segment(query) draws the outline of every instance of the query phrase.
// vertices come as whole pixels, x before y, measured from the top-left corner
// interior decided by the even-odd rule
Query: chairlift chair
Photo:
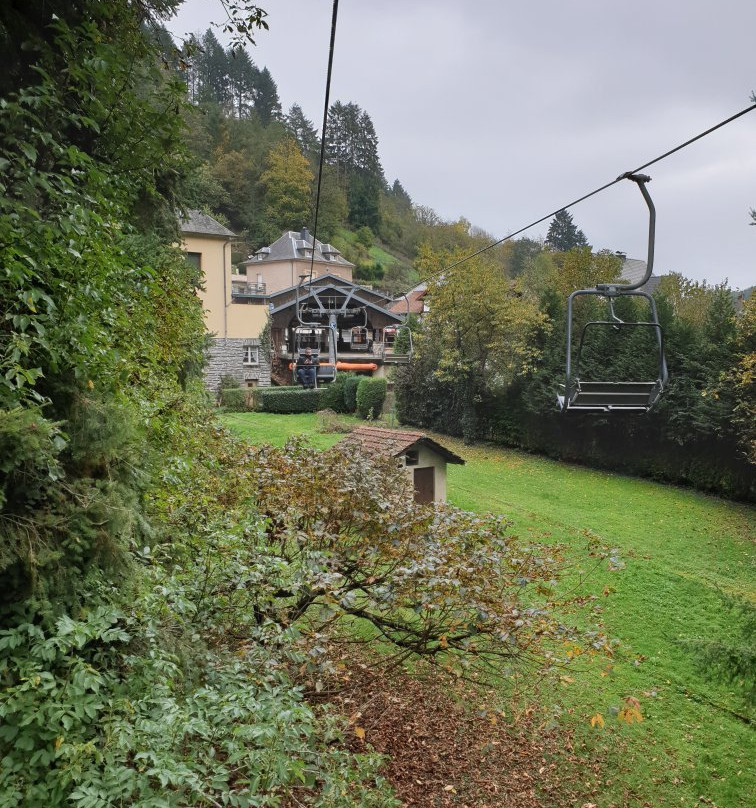
[[[304,274],[296,288],[296,313],[297,319],[301,326],[326,330],[327,338],[328,361],[318,364],[317,381],[330,382],[335,379],[338,367],[338,317],[363,315],[364,321],[360,327],[367,327],[367,313],[364,306],[349,306],[354,293],[354,289],[339,289],[344,295],[343,301],[337,306],[333,297],[322,300],[310,285],[310,294],[313,299],[312,304],[308,305],[301,300],[300,290],[304,283]],[[292,365],[294,369],[296,380],[296,361],[293,359]],[[305,317],[313,317],[313,320],[306,320]]]
[[[646,187],[651,178],[645,175],[628,173],[622,177],[635,182],[641,191],[649,211],[648,257],[645,276],[634,284],[598,284],[595,288],[578,290],[571,293],[568,299],[566,330],[566,379],[557,396],[557,402],[562,412],[575,411],[611,412],[647,412],[656,403],[663,391],[668,378],[663,335],[654,298],[648,293],[639,289],[650,279],[653,269],[655,230],[655,208]],[[581,361],[587,334],[594,330],[608,328],[618,331],[633,329],[648,329],[653,336],[656,348],[656,378],[619,380],[581,380]],[[609,314],[608,319],[589,321],[581,331],[573,366],[573,302],[579,296],[598,296],[607,299]],[[620,298],[633,296],[647,299],[650,309],[650,320],[625,322],[615,314],[614,302]]]
[[[349,335],[350,337],[350,351],[355,352],[363,351],[368,352],[370,345],[370,341],[367,327],[363,326],[355,326],[350,329]]]

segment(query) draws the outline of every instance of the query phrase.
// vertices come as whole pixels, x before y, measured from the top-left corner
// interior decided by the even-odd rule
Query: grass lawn
[[[574,549],[575,573],[587,572],[583,590],[597,595],[603,627],[623,644],[615,660],[578,660],[568,680],[556,688],[542,685],[537,698],[547,714],[575,729],[577,742],[607,757],[614,781],[597,806],[715,805],[724,808],[756,805],[755,752],[754,735],[747,710],[731,687],[705,679],[690,654],[675,642],[682,637],[727,637],[733,633],[733,617],[724,607],[719,592],[754,600],[756,516],[753,508],[682,489],[559,463],[502,448],[470,447],[445,436],[434,436],[466,459],[467,465],[448,467],[449,502],[471,511],[504,513],[512,522],[512,531],[530,541],[565,543]],[[222,416],[228,427],[252,442],[282,444],[290,434],[304,434],[320,449],[334,444],[342,435],[316,432],[316,417],[249,413]],[[620,552],[626,567],[613,573],[584,554],[586,530]],[[612,716],[627,695],[639,699],[645,720],[640,724],[621,724]],[[590,717],[599,712],[606,721],[604,729],[590,727]]]

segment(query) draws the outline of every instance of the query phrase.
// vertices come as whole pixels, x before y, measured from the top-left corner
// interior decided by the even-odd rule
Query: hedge
[[[352,413],[356,411],[357,407],[357,390],[359,383],[363,377],[351,375],[346,377],[344,384],[344,390],[343,392],[346,411]]]
[[[337,413],[344,413],[349,412],[345,400],[345,389],[346,382],[352,377],[345,374],[339,373],[332,382],[323,388],[323,392],[322,407],[330,409]]]
[[[278,413],[292,413],[315,412],[323,408],[322,399],[328,388],[306,389],[299,387],[272,387],[268,388],[258,389],[258,396],[260,403],[260,409],[265,412]]]
[[[255,409],[255,392],[253,388],[233,387],[222,387],[219,391],[219,402],[220,406],[231,412],[243,412],[250,411]]]
[[[361,417],[366,419],[371,418],[377,418],[381,413],[387,390],[387,383],[386,379],[365,378],[360,379],[357,388],[356,403],[358,412]]]

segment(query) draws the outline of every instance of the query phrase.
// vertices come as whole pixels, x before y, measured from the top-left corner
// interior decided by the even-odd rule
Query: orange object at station
[[[376,363],[357,363],[338,361],[336,364],[336,369],[343,371],[376,371],[378,366]],[[321,363],[316,367],[333,367],[333,363]],[[293,371],[295,367],[295,363],[291,362],[289,364],[289,370]]]

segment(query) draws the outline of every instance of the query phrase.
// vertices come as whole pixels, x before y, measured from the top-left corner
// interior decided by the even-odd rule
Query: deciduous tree
[[[308,162],[301,152],[297,143],[293,138],[287,137],[272,149],[268,157],[268,166],[261,179],[264,195],[263,219],[265,231],[269,240],[274,240],[286,229],[297,229],[310,224],[310,204],[313,176]]]

